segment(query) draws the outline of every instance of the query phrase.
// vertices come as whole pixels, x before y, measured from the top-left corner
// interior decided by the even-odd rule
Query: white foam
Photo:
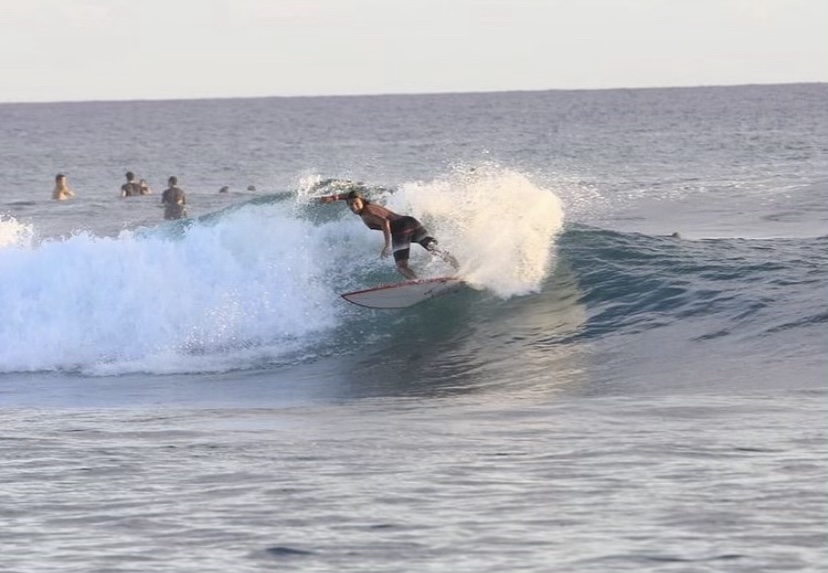
[[[445,177],[429,182],[417,182],[404,185],[399,192],[389,195],[387,205],[393,210],[414,215],[422,220],[444,248],[452,252],[461,264],[460,274],[473,284],[491,291],[504,298],[538,292],[554,265],[554,243],[563,226],[564,216],[561,202],[555,194],[516,171],[487,164],[473,169],[460,167]]]
[[[111,374],[136,370],[159,372],[226,369],[244,367],[252,353],[271,360],[312,342],[315,334],[336,324],[335,293],[325,276],[329,265],[314,254],[324,250],[320,235],[311,232],[311,224],[283,213],[276,205],[244,208],[218,219],[214,224],[195,224],[178,237],[159,232],[136,234],[125,232],[115,239],[79,234],[65,240],[47,241],[33,248],[23,247],[0,249],[0,273],[5,279],[0,286],[0,372],[75,368]]]
[[[23,224],[13,217],[8,215],[2,215],[0,218],[0,248],[8,246],[27,246],[31,244],[33,237],[33,227],[29,224]]]

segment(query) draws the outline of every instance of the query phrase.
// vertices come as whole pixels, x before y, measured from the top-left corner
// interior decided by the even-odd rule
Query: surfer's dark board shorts
[[[404,216],[391,222],[392,247],[395,261],[406,260],[409,258],[411,242],[417,242],[426,249],[431,242],[436,243],[435,239],[429,236],[428,232],[420,222],[413,217],[408,216]]]

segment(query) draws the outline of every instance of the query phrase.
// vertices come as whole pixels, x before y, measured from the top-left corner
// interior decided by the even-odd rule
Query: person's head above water
[[[168,185],[172,186],[170,187],[176,186],[178,182],[177,177],[173,176],[170,176],[168,180]]]

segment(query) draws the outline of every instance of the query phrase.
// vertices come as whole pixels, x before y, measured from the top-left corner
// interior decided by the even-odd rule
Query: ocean
[[[0,572],[201,572],[717,572],[824,571],[828,560],[828,440],[828,84],[689,88],[166,101],[0,104],[0,418]],[[355,188],[397,212],[415,215],[459,262],[468,287],[408,309],[378,312],[348,304],[339,294],[399,280],[392,262],[379,256],[383,242],[341,203],[318,204],[319,195]],[[159,198],[169,176],[176,176],[189,202],[187,220],[165,221]],[[451,270],[414,245],[411,265],[422,277],[443,276]],[[127,170],[149,181],[151,196],[118,197]],[[55,174],[64,173],[77,196],[67,201],[50,200]]]

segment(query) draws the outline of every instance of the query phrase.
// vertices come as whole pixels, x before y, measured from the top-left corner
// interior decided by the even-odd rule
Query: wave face
[[[572,266],[583,294],[579,300],[589,308],[589,319],[570,340],[575,344],[591,345],[599,357],[593,373],[607,382],[625,380],[625,384],[640,386],[648,391],[666,385],[702,388],[711,384],[736,390],[766,386],[808,386],[824,384],[828,335],[825,295],[828,290],[828,237],[793,239],[711,239],[690,241],[675,237],[613,232],[594,228],[575,226],[562,235],[558,248]]]
[[[687,241],[677,237],[656,237],[632,233],[620,233],[586,227],[577,227],[569,230],[562,239],[561,247],[571,259],[585,293],[581,300],[595,309],[585,336],[598,336],[607,331],[620,329],[629,333],[654,328],[677,321],[704,319],[708,325],[719,324],[721,329],[701,335],[701,340],[738,332],[740,336],[765,336],[791,328],[818,326],[826,321],[823,290],[828,280],[828,238],[748,240],[744,239],[715,239]]]

